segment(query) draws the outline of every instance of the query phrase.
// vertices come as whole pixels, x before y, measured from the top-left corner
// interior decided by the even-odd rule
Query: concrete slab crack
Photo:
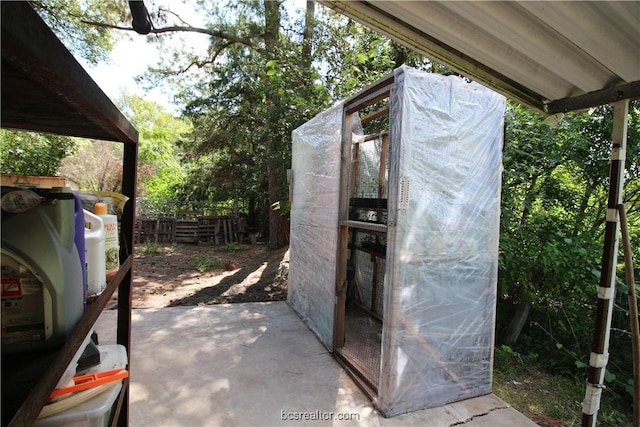
[[[460,421],[450,424],[449,427],[452,427],[464,425],[468,423],[477,418],[481,417],[486,416],[490,413],[499,410],[508,409],[511,407],[509,406],[499,406],[501,407],[496,407],[491,409],[486,412],[480,414],[476,414],[469,418],[463,421]]]

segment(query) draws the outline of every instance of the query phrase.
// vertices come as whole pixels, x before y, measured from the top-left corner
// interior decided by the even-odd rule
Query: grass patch
[[[150,242],[146,242],[142,247],[142,252],[146,254],[155,254],[160,252],[160,246],[156,243]]]
[[[230,243],[220,248],[221,253],[222,252],[238,252],[245,251],[249,249],[249,245],[234,243]]]
[[[494,378],[493,391],[496,395],[535,422],[543,426],[548,425],[554,425],[551,419],[561,421],[563,425],[570,427],[581,425],[582,413],[582,401],[584,397],[586,378],[571,377],[546,373],[539,369],[536,362],[537,355],[521,355],[508,346],[503,346],[495,348]],[[624,413],[624,410],[615,406],[619,399],[605,389],[601,402],[601,408],[598,414],[598,425],[607,427],[630,426],[632,422],[631,413]]]
[[[219,258],[208,255],[199,255],[194,255],[191,259],[191,263],[193,267],[201,273],[212,270],[218,269],[222,267],[222,262]]]

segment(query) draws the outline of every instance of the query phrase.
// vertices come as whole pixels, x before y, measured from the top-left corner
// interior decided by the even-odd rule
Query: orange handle
[[[97,373],[78,376],[73,378],[75,385],[73,386],[66,387],[53,390],[49,397],[51,399],[62,395],[76,392],[99,386],[105,384],[123,379],[128,377],[128,371],[124,369],[115,369],[113,370],[105,371]]]

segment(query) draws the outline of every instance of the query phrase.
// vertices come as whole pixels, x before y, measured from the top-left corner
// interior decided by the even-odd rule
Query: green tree
[[[214,15],[216,28],[225,28],[225,34],[236,34],[222,38],[212,38],[210,50],[221,57],[220,61],[207,64],[207,72],[213,77],[201,82],[195,92],[200,95],[194,98],[192,89],[185,94],[186,113],[195,123],[195,144],[185,148],[194,160],[204,155],[211,162],[203,168],[201,160],[193,163],[199,167],[191,169],[191,178],[184,188],[187,196],[206,193],[248,200],[249,206],[266,213],[270,246],[276,247],[288,243],[288,223],[285,215],[273,208],[287,198],[286,170],[290,162],[290,132],[318,110],[309,94],[316,89],[317,99],[327,99],[321,88],[312,88],[309,81],[315,72],[300,65],[311,62],[302,49],[309,43],[290,38],[281,32],[283,14],[281,2],[266,1],[258,3],[239,3],[232,7],[234,11],[234,22],[228,23],[226,10],[218,10]],[[209,191],[211,186],[219,186],[214,192]]]
[[[185,176],[180,156],[177,150],[177,145],[192,129],[191,124],[186,120],[175,117],[158,104],[154,102],[145,100],[138,96],[132,95],[124,95],[119,102],[122,110],[139,133],[139,149],[138,194],[143,197],[171,199],[175,197],[176,188],[183,183]]]
[[[342,99],[354,94],[368,84],[378,80],[396,68],[404,64],[427,71],[442,73],[448,72],[444,67],[368,28],[332,10],[321,7],[316,26],[317,36],[315,40],[316,50],[315,61],[321,71],[321,82],[327,89],[334,100]]]
[[[187,115],[194,121],[196,144],[185,148],[192,158],[205,154],[213,162],[204,167],[199,161],[184,189],[191,195],[203,190],[210,195],[212,183],[218,184],[217,193],[223,192],[229,197],[243,197],[252,206],[269,210],[270,243],[275,247],[286,243],[288,224],[283,219],[286,212],[287,189],[285,172],[290,164],[290,135],[292,130],[337,100],[378,79],[404,62],[426,66],[428,62],[375,33],[326,9],[316,10],[313,2],[307,2],[307,8],[291,18],[281,2],[238,3],[233,6],[234,22],[228,22],[228,5],[214,16],[216,22],[212,27],[225,29],[225,37],[212,38],[210,51],[215,53],[209,60],[199,60],[164,72],[163,76],[172,76],[195,65],[205,70],[208,77],[183,94]]]
[[[290,135],[292,130],[332,103],[382,76],[404,62],[429,68],[429,62],[352,21],[308,2],[303,10],[291,10],[288,3],[281,1],[263,1],[221,2],[203,1],[197,4],[208,24],[198,27],[190,25],[172,11],[159,8],[150,11],[154,26],[150,40],[162,43],[164,38],[177,33],[197,33],[209,38],[210,46],[207,55],[199,57],[185,49],[164,54],[162,62],[143,80],[152,86],[161,79],[184,89],[180,99],[185,106],[185,113],[194,123],[194,142],[181,144],[190,162],[188,177],[180,189],[184,197],[241,197],[258,212],[264,212],[268,220],[269,241],[273,247],[287,243],[286,171],[290,163]],[[94,13],[78,20],[82,25],[89,24],[102,29],[132,30],[129,23],[115,13],[105,13],[103,18]]]
[[[586,112],[568,114],[560,125],[553,129],[544,125],[542,116],[518,105],[509,104],[505,142],[500,249],[498,318],[499,339],[511,345],[518,343],[526,353],[546,354],[542,363],[555,369],[578,372],[587,360],[592,340],[593,318],[584,314],[595,314],[596,293],[600,272],[608,187],[608,174],[611,145],[612,110],[608,107],[599,107]],[[640,149],[639,106],[636,101],[630,108],[628,137],[626,184],[624,198],[637,257],[640,240]],[[621,378],[628,378],[631,370],[629,324],[625,288],[620,286],[613,323],[617,336],[612,342],[610,370]],[[619,381],[612,386],[624,392],[624,383]]]
[[[96,21],[123,21],[130,20],[127,2],[114,0],[84,0],[80,2],[76,0],[43,0],[29,2],[72,53],[76,54],[93,64],[106,60],[119,35],[107,27],[90,24]]]
[[[8,173],[22,175],[47,176],[59,176],[58,166],[63,158],[73,153],[76,149],[77,140],[71,137],[40,133],[8,130],[2,129],[0,133],[0,147],[2,154],[2,173]]]
[[[77,153],[61,160],[59,170],[68,179],[81,191],[120,191],[122,182],[122,150],[118,150],[112,142],[88,140],[84,140],[79,146]]]
[[[143,197],[162,198],[174,198],[175,188],[184,180],[184,173],[176,148],[177,141],[192,130],[188,122],[173,116],[156,103],[144,100],[137,96],[124,95],[119,101],[122,110],[139,132],[138,194]],[[84,140],[80,145],[77,153],[62,160],[59,171],[69,178],[79,189],[87,191],[119,191],[121,183],[122,153],[112,142]]]

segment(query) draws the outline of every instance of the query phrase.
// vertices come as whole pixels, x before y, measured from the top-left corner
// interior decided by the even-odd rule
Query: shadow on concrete
[[[381,416],[286,302],[269,302],[195,307],[181,307],[135,310],[132,314],[130,426],[263,426],[392,427],[409,426],[521,427],[536,426],[492,394],[440,407],[391,418]],[[115,342],[116,311],[104,311],[96,325],[102,345]]]

